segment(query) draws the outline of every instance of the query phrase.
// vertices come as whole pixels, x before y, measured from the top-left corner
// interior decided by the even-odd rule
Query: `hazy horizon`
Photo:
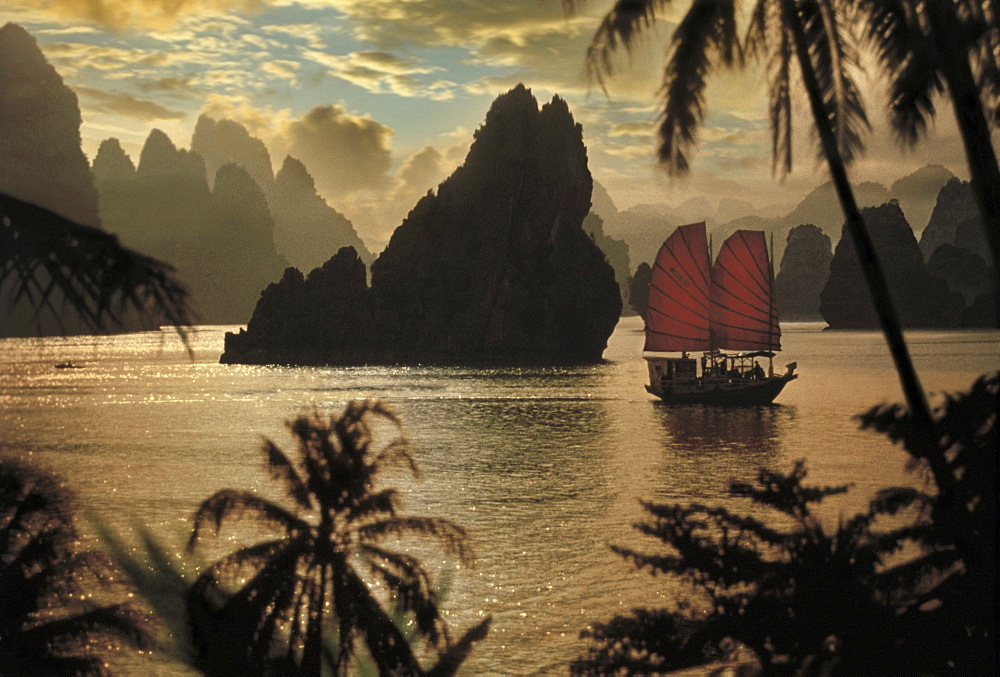
[[[101,141],[114,136],[134,160],[151,129],[162,129],[178,147],[188,148],[198,115],[236,120],[266,144],[275,170],[289,153],[306,163],[327,202],[350,218],[363,238],[379,249],[419,196],[448,176],[462,159],[493,98],[522,81],[543,102],[559,94],[583,126],[591,171],[621,211],[638,204],[679,204],[700,196],[715,204],[726,196],[750,201],[758,208],[795,203],[828,178],[824,167],[816,162],[808,121],[800,105],[795,122],[795,170],[782,182],[772,177],[766,98],[759,72],[720,73],[709,82],[706,119],[690,177],[670,180],[655,163],[654,151],[662,48],[684,6],[669,9],[651,40],[643,41],[631,59],[621,58],[619,75],[607,81],[608,97],[584,74],[585,49],[606,3],[583,3],[578,16],[566,17],[558,0],[481,9],[477,2],[432,0],[419,3],[359,2],[355,0],[218,0],[211,8],[153,0],[109,3],[11,1],[5,19],[26,27],[79,100],[83,119],[81,134],[84,153],[92,160]],[[927,164],[941,164],[963,179],[968,175],[948,101],[938,100],[938,116],[926,139],[912,150],[901,149],[886,129],[881,83],[867,76],[861,78],[872,126],[867,152],[850,171],[852,182],[877,181],[887,186]]]

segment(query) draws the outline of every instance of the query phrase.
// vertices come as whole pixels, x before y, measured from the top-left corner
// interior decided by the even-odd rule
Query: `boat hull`
[[[701,404],[731,406],[755,406],[771,404],[788,382],[797,378],[797,374],[792,374],[745,382],[733,381],[727,382],[707,383],[700,381],[685,388],[664,388],[647,384],[646,390],[668,404]]]

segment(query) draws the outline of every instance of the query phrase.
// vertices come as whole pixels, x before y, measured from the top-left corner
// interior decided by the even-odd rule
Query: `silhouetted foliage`
[[[692,594],[673,609],[639,609],[583,631],[594,645],[570,667],[574,674],[593,674],[662,672],[725,661],[755,661],[769,674],[793,673],[892,674],[995,674],[996,544],[996,422],[1000,374],[979,379],[968,393],[948,398],[938,410],[935,426],[954,481],[948,491],[931,492],[904,486],[878,491],[865,511],[839,523],[831,533],[814,514],[813,505],[848,488],[804,486],[806,472],[800,460],[788,475],[761,470],[756,485],[733,483],[729,492],[770,510],[774,518],[740,515],[721,507],[643,504],[648,518],[635,528],[667,545],[666,551],[650,555],[616,545],[611,548],[636,566],[687,583]],[[901,405],[877,407],[861,417],[864,427],[876,429],[907,445],[920,431]]]
[[[863,427],[883,432],[896,442],[900,442],[912,457],[911,466],[920,467],[930,475],[936,490],[931,506],[931,529],[923,538],[923,543],[950,553],[955,567],[954,573],[926,599],[935,601],[940,619],[942,643],[945,630],[949,630],[949,650],[957,672],[977,672],[985,666],[996,667],[997,549],[997,421],[1000,390],[1000,372],[979,377],[968,392],[946,397],[936,412],[934,443],[942,463],[929,463],[920,454],[924,447],[920,429],[902,406],[897,404],[875,407],[860,417]]]
[[[108,603],[114,578],[108,562],[98,552],[83,548],[73,523],[71,495],[52,477],[28,465],[0,458],[0,627],[0,675],[102,674],[108,668],[90,646],[95,640],[110,637],[136,645],[144,645],[145,637],[137,615],[123,605]]]
[[[853,4],[861,10],[863,36],[876,54],[882,67],[889,77],[889,108],[891,124],[898,137],[909,145],[915,145],[926,131],[928,120],[936,116],[935,97],[944,94],[950,99],[969,167],[973,190],[984,225],[993,267],[1000,270],[1000,169],[992,141],[991,127],[1000,117],[1000,10],[995,0],[950,0],[918,2],[914,0],[857,0]]]
[[[24,298],[38,311],[48,307],[58,319],[60,313],[53,303],[53,293],[58,290],[65,304],[71,307],[91,329],[98,330],[120,325],[123,314],[130,308],[147,317],[173,325],[185,337],[183,328],[191,324],[188,293],[168,264],[122,246],[115,236],[95,228],[76,223],[43,208],[0,193],[0,285],[12,280],[11,307]]]
[[[369,585],[375,583],[407,612],[417,635],[440,655],[430,674],[452,674],[487,630],[489,618],[454,643],[441,612],[430,574],[415,556],[388,548],[386,542],[410,535],[431,536],[462,562],[472,561],[465,530],[450,521],[436,518],[400,516],[398,491],[375,486],[380,471],[393,463],[405,463],[416,476],[417,469],[402,436],[379,448],[374,442],[370,419],[379,418],[399,427],[397,418],[384,404],[351,401],[340,417],[328,416],[315,412],[296,417],[287,424],[298,445],[295,462],[268,439],[263,446],[267,470],[283,487],[291,506],[283,506],[246,491],[222,490],[203,502],[195,514],[189,549],[199,546],[206,528],[218,533],[225,521],[251,516],[258,525],[276,533],[275,538],[241,548],[214,563],[200,575],[186,595],[198,653],[195,664],[207,674],[297,673],[319,675],[324,663],[346,675],[361,644],[382,674],[424,674],[408,641]]]

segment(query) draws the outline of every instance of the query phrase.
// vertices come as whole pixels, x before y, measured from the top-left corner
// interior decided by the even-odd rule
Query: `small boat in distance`
[[[662,245],[652,270],[646,316],[646,335],[643,357],[647,360],[650,382],[645,389],[668,403],[685,404],[753,405],[770,404],[789,381],[796,378],[794,362],[787,365],[785,374],[774,376],[773,357],[780,348],[780,328],[772,291],[773,277],[763,232],[738,230],[726,240],[712,267],[704,222],[678,227]],[[689,356],[690,352],[703,352],[699,360]],[[759,361],[768,358],[766,374]],[[680,357],[662,355],[680,352]],[[743,352],[726,353],[722,350]]]

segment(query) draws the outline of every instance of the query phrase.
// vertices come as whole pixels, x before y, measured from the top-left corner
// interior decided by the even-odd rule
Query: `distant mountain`
[[[57,71],[48,63],[33,37],[19,25],[9,23],[0,28],[0,192],[44,208],[82,224],[100,228],[98,197],[81,144],[80,130],[81,116],[76,94],[65,85]],[[59,290],[52,291],[49,306],[39,308],[24,297],[14,303],[12,277],[0,285],[0,336],[26,336],[86,333],[94,331],[66,304]],[[127,326],[138,326],[130,316],[125,319]],[[45,277],[39,277],[40,284],[47,284]]]
[[[275,178],[270,194],[270,206],[275,219],[275,242],[278,248],[287,258],[290,264],[303,271],[309,271],[320,266],[335,252],[344,247],[353,247],[364,264],[369,265],[376,259],[355,231],[349,219],[328,205],[318,193],[313,178],[299,160],[288,155]]]
[[[615,271],[615,277],[620,289],[624,310],[629,311],[627,304],[630,274],[629,248],[625,241],[609,237],[603,231],[603,219],[592,211],[585,219],[583,223],[583,229],[600,249]]]
[[[955,176],[951,171],[940,165],[927,165],[915,172],[894,182],[889,190],[890,195],[898,201],[903,212],[915,233],[921,233],[926,227],[937,200],[939,192]]]
[[[960,293],[949,291],[945,281],[927,274],[915,237],[898,204],[894,201],[876,207],[862,208],[862,217],[873,243],[901,324],[909,328],[952,327],[959,326],[965,305]],[[832,329],[878,328],[878,319],[850,237],[840,237],[830,268],[830,276],[822,291],[820,311]]]
[[[217,120],[204,115],[198,119],[190,147],[205,159],[208,176],[212,177],[221,165],[232,163],[244,168],[263,191],[276,224],[275,245],[291,264],[306,272],[321,265],[342,247],[353,247],[367,266],[376,258],[358,235],[349,219],[326,203],[316,190],[314,179],[302,162],[287,156],[277,177],[273,173],[270,155],[263,141],[255,137],[240,123],[226,119]]]
[[[775,280],[775,300],[779,316],[782,321],[814,321],[823,319],[820,313],[820,295],[830,275],[830,267],[833,256],[830,238],[819,228],[811,224],[804,224],[793,228],[788,233],[786,245]]]
[[[563,100],[557,97],[540,108],[530,91],[521,85],[495,99],[463,163],[434,193],[428,193],[412,209],[372,267],[370,289],[364,285],[364,267],[353,250],[345,248],[306,278],[292,268],[264,291],[246,331],[227,335],[222,362],[323,364],[436,362],[441,363],[586,363],[599,361],[621,312],[621,299],[612,267],[582,226],[591,206],[592,183],[581,131]]]
[[[929,222],[920,239],[920,249],[925,261],[929,261],[935,250],[940,246],[946,244],[962,247],[986,260],[991,260],[983,224],[972,192],[971,183],[953,177],[941,188]]]
[[[77,222],[93,226],[100,226],[98,198],[89,170],[89,163],[81,148],[80,126],[81,116],[76,94],[66,86],[57,71],[48,63],[33,37],[19,25],[9,23],[0,28],[0,158],[0,190],[12,196],[48,209]]]
[[[833,183],[828,181],[814,189],[798,204],[794,210],[779,220],[778,230],[788,229],[803,224],[812,224],[820,228],[834,241],[839,240],[844,220],[843,212],[834,187]],[[860,208],[881,205],[889,201],[892,197],[886,187],[881,184],[873,182],[863,182],[852,185],[855,199]]]
[[[618,214],[618,210],[613,200],[604,186],[598,182],[594,180],[591,201],[591,211],[601,217],[604,222],[612,221]]]
[[[177,148],[164,132],[153,129],[144,144],[136,171],[130,172],[131,161],[114,138],[101,143],[92,171],[99,191],[101,215],[108,230],[117,233],[124,243],[174,264],[182,280],[190,286],[194,308],[204,323],[246,323],[263,287],[280,276],[287,263],[274,246],[274,224],[263,192],[245,170],[233,164],[222,165],[216,173],[214,190],[210,190],[204,161],[198,153]]]
[[[213,180],[220,167],[226,164],[235,164],[242,167],[265,193],[269,192],[274,181],[274,174],[270,156],[266,146],[260,139],[252,136],[244,126],[234,121],[226,119],[216,120],[203,114],[198,118],[191,142],[191,150],[199,154],[205,161],[207,176]]]

